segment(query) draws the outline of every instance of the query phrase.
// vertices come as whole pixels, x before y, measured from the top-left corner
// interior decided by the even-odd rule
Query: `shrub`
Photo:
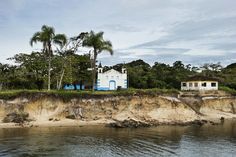
[[[236,95],[236,90],[225,86],[220,86],[219,89],[228,93],[233,94],[231,95]]]

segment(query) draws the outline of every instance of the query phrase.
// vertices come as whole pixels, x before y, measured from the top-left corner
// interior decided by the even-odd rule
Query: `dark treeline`
[[[44,54],[39,52],[33,52],[30,54],[20,53],[9,59],[14,61],[17,65],[0,64],[0,73],[1,77],[0,84],[1,89],[42,89],[47,87],[47,78],[48,74],[47,67],[48,65],[47,60]],[[57,55],[53,55],[52,59],[51,72],[51,87],[54,89],[59,89],[62,87],[59,87],[60,80],[62,77],[62,85],[67,84],[81,83],[84,84],[91,84],[91,71],[86,70],[91,67],[90,63],[90,59],[89,55],[84,55],[70,54],[66,56]]]
[[[112,67],[104,67],[107,69],[113,68],[119,70],[123,67],[127,67],[128,71],[129,87],[146,89],[147,88],[156,88],[169,89],[173,88],[176,89],[180,89],[181,82],[187,79],[192,76],[204,76],[214,78],[218,80],[223,88],[225,86],[236,90],[236,63],[228,66],[224,68],[218,63],[205,64],[200,67],[193,66],[189,64],[185,65],[180,61],[173,62],[173,65],[164,64],[164,63],[155,62],[153,66],[151,66],[147,63],[142,60],[137,60],[126,64],[118,64]]]
[[[157,62],[152,66],[142,60],[138,60],[123,64],[119,64],[109,67],[104,65],[104,71],[113,68],[120,71],[122,67],[126,67],[128,71],[129,87],[135,88],[148,89],[146,88],[180,89],[180,82],[186,79],[190,76],[198,75],[216,78],[220,81],[220,85],[236,89],[236,64],[232,64],[224,68],[218,63],[216,64],[205,64],[201,67],[196,67],[189,65],[184,65],[181,61],[177,61],[170,65]],[[40,89],[47,88],[47,61],[44,54],[39,52],[33,52],[30,54],[20,53],[9,59],[15,62],[15,65],[4,64],[0,64],[1,85],[1,89]],[[79,55],[74,53],[64,56],[57,54],[53,55],[52,59],[51,72],[52,77],[51,80],[51,88],[58,89],[59,84],[63,68],[64,70],[64,74],[61,85],[78,83],[81,84],[85,84],[87,88],[92,88],[92,72],[87,70],[92,67],[91,66],[90,54]]]

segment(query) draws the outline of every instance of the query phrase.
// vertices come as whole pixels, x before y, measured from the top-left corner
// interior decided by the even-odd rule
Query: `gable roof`
[[[110,70],[104,72],[103,74],[107,74],[111,73],[122,74],[122,73],[114,69],[110,69]]]

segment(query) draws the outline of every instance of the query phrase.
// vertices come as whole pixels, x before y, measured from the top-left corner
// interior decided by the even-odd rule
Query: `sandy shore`
[[[40,127],[72,127],[91,126],[104,126],[104,127],[108,124],[114,122],[113,120],[98,120],[94,121],[78,120],[66,119],[62,119],[64,120],[54,121],[36,121],[28,122],[23,124],[11,123],[0,123],[0,129],[7,128],[23,128]],[[214,116],[209,116],[211,117],[200,118],[197,120],[205,120],[209,122],[215,122],[213,123],[218,124],[221,122],[219,117],[217,118],[212,117]],[[173,122],[168,121],[170,122],[160,122],[160,125],[175,125],[175,122],[177,125],[181,125],[181,122],[177,121],[179,122],[171,121]],[[236,120],[236,115],[230,118],[228,117],[225,118],[226,122],[228,120]],[[188,123],[186,122],[182,122],[182,124]],[[226,115],[221,115],[224,116]],[[190,120],[189,122],[191,122]],[[189,123],[188,125],[190,125]],[[158,128],[158,125],[157,126]]]
[[[74,120],[68,119],[62,119],[64,120],[56,121],[36,121],[22,124],[12,123],[0,123],[0,129],[3,128],[14,128],[31,127],[74,127],[79,126],[77,127],[84,126],[96,126],[94,125],[104,126],[110,122],[108,121],[103,120],[91,121]]]

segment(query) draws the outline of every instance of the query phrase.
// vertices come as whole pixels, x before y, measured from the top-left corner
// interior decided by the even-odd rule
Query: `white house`
[[[218,90],[218,81],[216,79],[205,77],[199,76],[195,76],[193,77],[192,77],[183,82],[181,82],[181,90],[194,90],[198,91],[207,90]]]
[[[103,72],[103,68],[98,68],[97,85],[97,90],[116,90],[119,86],[122,89],[127,89],[127,70],[124,68],[122,68],[122,72],[120,72],[116,70],[112,69],[105,72]]]

